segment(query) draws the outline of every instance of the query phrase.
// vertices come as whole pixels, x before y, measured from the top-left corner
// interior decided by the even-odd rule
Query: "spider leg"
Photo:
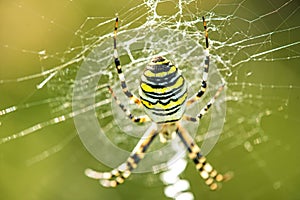
[[[220,94],[224,87],[224,84],[220,86],[216,93],[208,103],[202,108],[200,112],[197,116],[198,117],[192,117],[187,115],[183,115],[182,119],[189,121],[195,122],[200,121],[202,117],[206,114],[207,114],[207,113],[215,101],[216,99]]]
[[[151,121],[149,117],[147,115],[141,116],[139,116],[137,117],[132,114],[129,109],[125,107],[117,97],[110,86],[108,86],[108,88],[111,94],[115,100],[117,104],[122,110],[131,121],[138,123],[142,123],[146,122]]]
[[[118,185],[123,183],[130,175],[132,171],[136,168],[138,163],[142,160],[146,151],[158,133],[155,128],[152,128],[145,133],[132,152],[126,162],[125,162],[118,167],[109,172],[100,172],[90,169],[86,169],[85,172],[86,176],[90,177],[91,178],[99,180],[101,185],[105,187],[115,187]]]
[[[125,95],[133,102],[139,105],[141,105],[141,103],[140,99],[133,94],[132,93],[128,88],[127,85],[124,74],[123,74],[121,65],[118,54],[117,47],[117,39],[118,21],[118,17],[117,17],[115,22],[114,35],[113,39],[114,43],[114,61],[121,84],[122,89]]]
[[[209,68],[210,58],[209,49],[208,36],[207,25],[204,17],[202,17],[203,21],[204,31],[205,29],[205,35],[206,47],[204,51],[205,55],[204,68],[202,77],[202,81],[200,90],[192,97],[187,101],[187,106],[189,106],[200,99],[202,97],[206,90],[207,86],[207,80]]]
[[[181,140],[183,142],[189,153],[188,155],[191,160],[195,163],[196,167],[196,168],[199,172],[201,177],[205,180],[205,184],[209,186],[211,190],[215,190],[219,188],[219,184],[217,184],[230,178],[228,175],[223,175],[219,173],[206,161],[206,157],[202,155],[199,147],[185,129],[178,123],[177,124],[178,128],[176,131],[177,134]]]

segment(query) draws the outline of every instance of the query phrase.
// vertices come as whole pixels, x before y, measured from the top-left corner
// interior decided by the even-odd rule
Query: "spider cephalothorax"
[[[206,44],[204,68],[202,78],[202,83],[199,91],[193,96],[187,99],[187,88],[186,81],[179,71],[177,67],[168,60],[162,56],[154,57],[146,67],[141,77],[139,88],[139,98],[130,92],[127,86],[126,81],[121,66],[118,55],[116,41],[118,25],[118,17],[116,20],[114,32],[114,61],[124,94],[133,102],[139,105],[143,105],[146,115],[144,116],[134,116],[129,109],[124,106],[114,93],[112,89],[109,87],[110,92],[118,105],[125,113],[127,117],[136,123],[142,123],[151,121],[157,125],[145,133],[132,152],[126,162],[109,172],[99,172],[89,169],[86,170],[86,175],[95,179],[99,179],[101,184],[106,187],[115,187],[125,181],[143,158],[146,151],[156,136],[160,135],[161,141],[165,142],[177,136],[179,137],[188,151],[189,158],[195,163],[197,169],[207,185],[213,190],[219,188],[217,183],[229,179],[229,176],[224,176],[216,171],[206,160],[206,158],[201,153],[200,149],[186,130],[181,126],[181,120],[185,120],[195,122],[199,121],[208,111],[211,106],[224,87],[222,84],[214,96],[199,113],[196,117],[189,116],[184,113],[186,108],[200,99],[206,90],[209,65],[208,34],[204,17],[203,18],[203,24],[205,31],[205,38]]]

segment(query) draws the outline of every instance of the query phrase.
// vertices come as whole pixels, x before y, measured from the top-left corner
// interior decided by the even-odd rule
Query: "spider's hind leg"
[[[187,106],[189,106],[194,103],[198,101],[204,94],[206,92],[207,86],[208,73],[209,69],[210,61],[209,46],[208,37],[207,24],[204,17],[202,17],[203,21],[204,32],[205,36],[205,43],[206,43],[204,51],[205,55],[204,66],[202,78],[201,87],[199,91],[192,97],[187,101]]]
[[[122,110],[130,120],[136,123],[142,123],[147,122],[152,120],[146,115],[140,116],[134,116],[129,109],[125,107],[126,106],[122,104],[122,103],[117,97],[111,87],[108,84],[107,88],[108,86],[109,91],[115,100],[115,101],[117,104]]]
[[[197,116],[198,117],[192,117],[187,115],[183,115],[182,119],[188,121],[196,122],[201,120],[203,116],[207,114],[209,110],[224,88],[225,86],[225,84],[222,84],[219,88],[215,94],[206,105],[202,108]]]
[[[114,30],[114,35],[113,39],[114,43],[114,54],[113,54],[115,66],[120,80],[121,87],[125,95],[133,102],[138,105],[141,105],[141,100],[136,96],[129,90],[126,82],[125,77],[122,71],[121,63],[119,57],[117,49],[117,38],[118,22],[119,22],[118,18],[116,18]]]

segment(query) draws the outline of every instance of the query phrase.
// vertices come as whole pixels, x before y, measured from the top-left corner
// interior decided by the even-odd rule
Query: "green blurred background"
[[[291,60],[286,59],[270,62],[249,62],[232,70],[236,76],[226,78],[229,83],[244,83],[248,82],[267,85],[263,89],[250,87],[236,87],[232,84],[227,85],[229,94],[232,98],[238,93],[244,94],[240,102],[229,101],[224,136],[209,155],[211,162],[222,171],[234,171],[234,178],[223,185],[222,191],[212,192],[208,190],[190,162],[182,176],[191,182],[191,189],[196,199],[300,199],[299,187],[300,183],[299,157],[300,103],[300,75],[299,60],[300,50],[298,44],[296,48],[290,49],[291,53],[299,57]],[[121,186],[115,189],[106,189],[84,176],[83,171],[88,166],[101,166],[86,150],[76,135],[76,130],[72,120],[68,120],[62,123],[46,127],[30,135],[0,145],[0,199],[11,200],[20,199],[24,200],[81,199],[144,199],[167,199],[163,193],[163,184],[159,182],[158,175],[146,174],[134,174],[131,179]],[[114,17],[116,13],[122,14],[141,2],[121,0],[106,1],[60,0],[48,1],[26,0],[22,1],[8,0],[1,0],[0,7],[1,31],[0,36],[0,80],[14,79],[40,73],[44,70],[56,66],[61,56],[55,52],[63,52],[69,47],[75,32],[89,16],[100,16],[104,19],[108,20]],[[19,82],[12,82],[0,84],[0,110],[15,105],[20,105],[24,103],[39,102],[49,98],[49,92],[46,87],[37,91],[36,86],[44,79],[42,77]],[[0,117],[0,138],[5,137],[21,131],[36,124],[53,118],[51,108],[47,103],[40,106],[31,106]],[[288,21],[283,15],[290,12],[299,17],[299,2],[293,9],[280,12],[282,23],[286,23],[286,29],[291,28],[288,38],[286,35],[276,39],[295,41],[294,37],[300,36],[299,20]],[[240,1],[219,1],[206,3],[200,1],[198,9],[211,10],[222,13],[222,6],[213,8],[217,5],[226,4],[236,8]],[[269,15],[265,22],[278,24],[277,18],[279,14],[272,14],[278,7],[261,7],[259,1],[251,5],[252,10],[265,10]],[[53,56],[52,63],[41,62],[38,52],[45,50]],[[29,163],[37,154],[46,157],[39,162]],[[247,120],[252,120],[257,119],[257,124],[248,124]],[[249,71],[253,74],[250,78],[245,78]],[[255,134],[251,136],[251,129],[258,130]],[[259,139],[266,140],[262,142],[254,142]],[[50,151],[52,156],[46,156]],[[240,123],[236,122],[243,117]],[[235,14],[234,9],[231,13]],[[290,3],[294,1],[285,1]]]

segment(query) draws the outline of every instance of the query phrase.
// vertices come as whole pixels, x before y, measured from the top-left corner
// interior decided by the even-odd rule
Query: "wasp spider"
[[[202,16],[205,33],[206,46],[205,51],[205,61],[201,87],[199,91],[192,97],[188,99],[187,92],[187,86],[185,78],[181,75],[177,67],[167,59],[161,56],[154,57],[145,69],[141,77],[139,88],[139,98],[130,92],[127,86],[118,55],[117,46],[117,40],[118,18],[116,18],[113,41],[114,41],[114,59],[115,65],[121,84],[122,89],[124,93],[130,100],[139,105],[142,105],[147,115],[143,116],[134,116],[118,99],[111,88],[108,87],[110,92],[120,107],[126,114],[128,118],[137,123],[143,123],[149,121],[157,122],[157,129],[148,132],[144,135],[126,161],[117,168],[109,172],[98,172],[88,168],[85,172],[88,177],[99,180],[104,187],[115,187],[125,181],[143,158],[147,149],[158,134],[162,142],[165,142],[177,135],[181,140],[187,149],[189,154],[189,158],[194,162],[199,173],[211,190],[216,190],[218,187],[218,183],[223,181],[228,178],[219,173],[207,162],[205,157],[201,154],[200,149],[189,134],[181,125],[180,120],[186,120],[196,122],[200,120],[208,111],[211,106],[222,90],[224,85],[220,87],[214,96],[199,113],[196,117],[188,116],[184,114],[186,108],[200,99],[206,91],[210,57],[209,52],[208,33],[205,18]]]

